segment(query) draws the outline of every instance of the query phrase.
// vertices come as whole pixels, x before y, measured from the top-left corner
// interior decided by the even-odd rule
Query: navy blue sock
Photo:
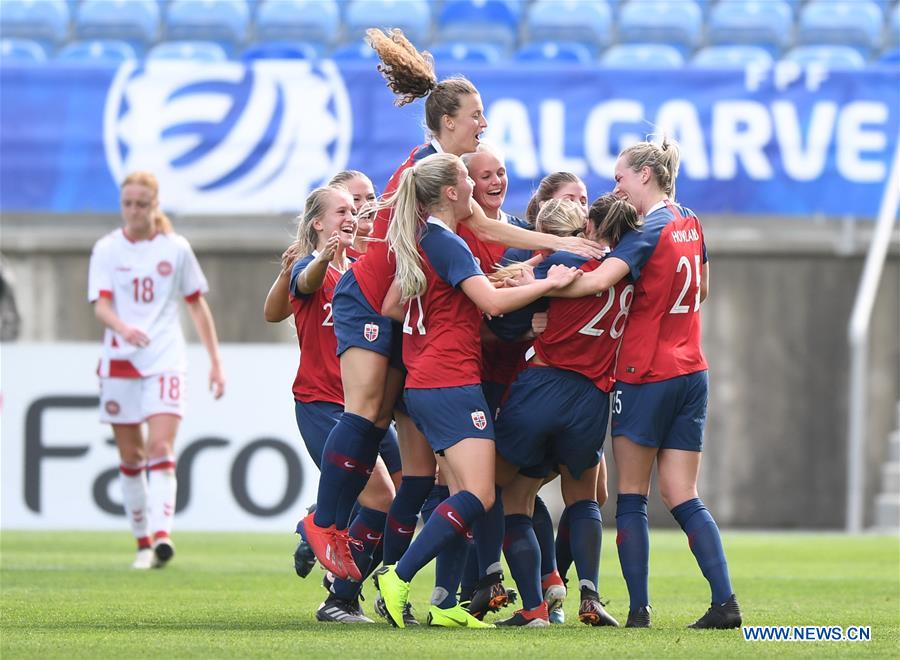
[[[466,535],[456,535],[442,548],[436,558],[435,577],[435,588],[432,596],[431,603],[442,609],[449,609],[457,604],[457,594],[469,549],[469,541]]]
[[[335,514],[335,524],[338,529],[345,529],[356,516],[356,512],[359,508],[358,497],[365,487],[377,460],[380,443],[387,431],[373,425],[368,432],[363,450],[358,455],[359,461],[364,470],[354,470],[344,489],[340,494]]]
[[[639,494],[619,494],[617,500],[617,511],[616,515],[617,529],[617,548],[623,576],[626,582],[630,598],[630,611],[649,605],[648,585],[649,565],[649,529],[647,515],[647,497]]]
[[[352,413],[344,412],[328,436],[323,454],[314,521],[317,526],[328,527],[335,524],[340,500],[352,493],[351,502],[355,501],[367,481],[378,450],[377,442],[373,447],[367,447],[374,425],[368,420]]]
[[[472,524],[484,516],[484,509],[479,499],[469,491],[460,491],[443,502],[436,508],[423,529],[396,565],[397,576],[404,581],[410,581],[417,572],[437,555],[457,535],[465,537]]]
[[[710,585],[712,604],[721,604],[728,600],[733,593],[727,562],[722,544],[719,530],[712,516],[699,498],[694,498],[678,505],[670,511],[688,537],[690,547],[703,573]]]
[[[460,586],[459,599],[462,602],[470,601],[474,593],[479,577],[478,562],[473,540],[469,540],[467,544],[467,556]]]
[[[450,497],[450,491],[448,486],[439,484],[435,484],[431,489],[421,508],[422,523],[426,525],[432,514],[439,504]]]
[[[571,548],[571,532],[569,522],[569,509],[567,506],[562,512],[557,529],[555,545],[555,558],[557,570],[562,578],[565,579],[572,564],[573,560]]]
[[[419,512],[434,483],[434,476],[404,476],[389,510],[386,523],[383,547],[383,563],[387,566],[395,564],[405,552],[412,541],[416,526]]]
[[[480,575],[481,577],[500,569],[500,560],[505,528],[504,513],[500,488],[495,486],[495,501],[493,506],[472,528]]]
[[[523,514],[512,514],[505,517],[505,527],[506,531],[503,543],[503,549],[511,574],[520,592],[524,610],[530,610],[539,606],[543,599],[540,572],[540,549],[531,518]]]
[[[385,513],[364,507],[360,507],[359,512],[350,526],[348,531],[351,538],[359,542],[350,546],[354,561],[363,575],[367,573],[371,565],[376,548],[381,545],[386,517]],[[361,588],[362,583],[348,580],[336,580],[333,585],[331,591],[340,598],[350,600],[356,596]]]
[[[554,543],[554,536],[553,523],[549,511],[540,496],[535,496],[534,509],[532,519],[534,531],[537,538],[541,554],[541,566],[540,571],[542,579],[553,573],[557,569],[556,562],[556,555]]]
[[[600,558],[602,535],[602,520],[599,505],[595,500],[579,500],[569,507],[569,523],[571,531],[571,542],[572,554],[581,587],[587,587],[593,591],[598,591],[598,582]]]

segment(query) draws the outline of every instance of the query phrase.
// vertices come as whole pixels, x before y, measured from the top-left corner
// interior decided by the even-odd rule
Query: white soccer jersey
[[[179,235],[158,233],[152,239],[135,242],[130,240],[122,229],[116,229],[100,239],[94,246],[90,261],[88,299],[93,303],[101,297],[111,298],[116,314],[127,324],[138,327],[151,339],[144,349],[131,345],[109,328],[105,330],[99,372],[100,377],[136,378],[167,372],[182,372],[186,370],[185,342],[178,316],[178,302],[181,297],[191,302],[208,290],[207,281],[187,240]]]

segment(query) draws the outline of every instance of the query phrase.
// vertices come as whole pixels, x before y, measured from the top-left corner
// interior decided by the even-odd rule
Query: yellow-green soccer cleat
[[[429,626],[433,626],[453,628],[471,628],[475,629],[496,628],[493,624],[483,622],[473,616],[466,610],[458,604],[450,608],[446,609],[439,608],[434,604],[430,608],[427,620]]]
[[[405,607],[408,601],[410,583],[404,581],[397,576],[395,566],[387,566],[375,571],[375,583],[385,604],[389,619],[396,627],[405,628],[405,624],[403,616]]]

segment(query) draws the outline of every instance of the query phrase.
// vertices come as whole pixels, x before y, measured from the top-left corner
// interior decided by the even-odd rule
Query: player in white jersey
[[[176,497],[174,442],[182,415],[186,384],[185,342],[178,316],[178,300],[184,298],[198,334],[210,357],[209,385],[215,399],[222,396],[225,384],[214,321],[203,295],[209,287],[188,241],[173,232],[170,221],[159,209],[158,184],[153,174],[137,171],[126,178],[121,187],[121,208],[124,226],[107,234],[94,245],[90,262],[88,298],[105,329],[100,364],[100,421],[111,424],[121,458],[120,477],[125,509],[139,548],[132,568],[162,567],[175,553],[170,536]]]

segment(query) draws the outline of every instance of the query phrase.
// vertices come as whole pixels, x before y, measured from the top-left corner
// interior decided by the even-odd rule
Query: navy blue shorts
[[[314,402],[306,403],[295,400],[295,415],[298,427],[309,454],[316,466],[320,468],[321,460],[325,444],[329,434],[343,412],[343,407],[337,404],[326,402]],[[395,428],[391,425],[380,444],[379,453],[385,463],[389,473],[401,471],[401,461]]]
[[[521,373],[511,387],[509,395],[502,407],[497,422],[497,452],[510,463],[519,467],[525,476],[537,478],[549,475],[561,463],[577,478],[586,470],[599,463],[605,438],[609,411],[609,396],[583,375],[570,371],[547,367],[530,367]]]
[[[699,372],[662,381],[636,385],[618,382],[613,393],[612,435],[626,437],[638,444],[652,448],[701,451],[707,411],[708,393],[708,371]]]
[[[509,387],[505,384],[489,381],[482,381],[482,387],[485,398],[492,415],[492,419],[496,420],[503,397]]]
[[[397,343],[393,336],[393,322],[390,318],[382,316],[372,308],[363,294],[352,270],[345,272],[334,289],[332,304],[334,330],[337,340],[337,356],[353,346],[379,353],[390,359]]]
[[[484,438],[490,440],[494,440],[494,424],[480,384],[453,387],[425,389],[405,389],[404,399],[410,415],[417,427],[427,439],[434,452],[441,452],[467,438]]]

